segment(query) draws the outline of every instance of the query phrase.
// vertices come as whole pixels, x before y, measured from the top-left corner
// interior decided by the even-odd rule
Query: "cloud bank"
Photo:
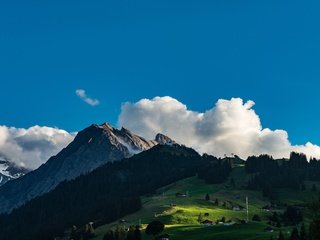
[[[85,90],[81,89],[77,89],[76,92],[75,92],[78,97],[88,104],[92,106],[96,106],[100,104],[100,101],[97,99],[90,98],[86,93]]]
[[[251,155],[269,154],[276,158],[288,157],[291,151],[303,152],[309,156],[320,158],[320,147],[309,142],[304,145],[292,145],[288,138],[288,133],[284,130],[272,130],[268,128],[263,128],[259,117],[253,109],[255,103],[250,100],[245,102],[240,98],[233,98],[230,100],[219,99],[214,107],[202,113],[189,110],[186,105],[171,97],[166,97],[156,97],[152,99],[143,99],[135,103],[128,102],[122,105],[121,112],[118,119],[119,126],[123,126],[147,138],[154,138],[155,134],[159,133],[164,133],[178,142],[194,148],[202,153],[207,153],[219,156],[236,154],[243,158],[245,158]]]
[[[56,154],[64,147],[74,139],[74,135],[60,129],[47,127],[34,126],[27,129],[10,127],[0,125],[0,159],[3,158],[14,164],[19,167],[30,169],[34,169],[38,167],[42,164],[46,162],[50,157]]]
[[[320,158],[320,147],[309,142],[303,145],[292,145],[288,138],[288,133],[284,130],[272,130],[268,128],[263,128],[259,117],[253,109],[254,101],[245,102],[240,98],[233,98],[229,100],[220,99],[212,108],[202,113],[189,110],[186,105],[171,97],[156,97],[152,99],[143,99],[135,103],[128,102],[122,105],[118,121],[118,126],[123,126],[138,134],[150,139],[154,138],[157,133],[164,133],[178,142],[194,148],[200,152],[221,156],[235,154],[243,158],[252,155],[269,154],[277,158],[288,157],[291,151],[302,152],[313,157]],[[11,127],[0,125],[0,159],[4,158],[18,166],[33,170],[38,167],[69,144],[75,138],[75,133],[70,133],[57,128],[34,126],[27,129]]]

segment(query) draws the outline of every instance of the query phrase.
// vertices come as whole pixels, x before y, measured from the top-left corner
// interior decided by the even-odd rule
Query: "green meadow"
[[[243,166],[238,166],[234,168],[229,180],[223,184],[207,184],[196,177],[187,178],[159,189],[155,194],[142,197],[143,208],[136,213],[123,217],[124,223],[118,221],[96,228],[96,240],[100,240],[108,229],[114,229],[118,226],[127,226],[140,224],[145,228],[150,221],[157,220],[162,221],[165,225],[164,233],[170,234],[170,239],[192,240],[196,239],[209,240],[213,239],[218,240],[226,240],[230,239],[245,240],[257,239],[261,240],[268,239],[272,236],[276,237],[281,229],[286,236],[290,234],[291,227],[281,228],[271,227],[275,230],[271,232],[264,231],[267,226],[268,218],[272,213],[262,209],[266,205],[270,204],[270,200],[263,197],[261,192],[257,191],[250,191],[245,189],[245,184],[250,176],[245,173]],[[276,202],[278,207],[272,210],[282,212],[286,204],[301,204],[315,197],[318,197],[318,193],[310,190],[301,191],[297,191],[286,189],[280,189],[277,193],[277,198]],[[214,222],[221,220],[224,216],[226,222],[231,222],[236,224],[229,226],[220,223],[212,226],[206,226],[199,223],[199,215],[201,215],[201,220],[210,220]],[[245,208],[247,196],[249,200],[249,223],[240,223],[241,220],[245,220],[247,216]],[[258,214],[262,221],[258,222],[251,221],[253,215]],[[148,240],[154,238],[143,233],[143,239]],[[233,206],[239,206],[245,209],[234,211]],[[232,177],[236,181],[233,187],[229,182]],[[177,197],[176,193],[182,193],[187,195],[184,197]],[[208,192],[210,200],[206,202],[205,197]],[[215,203],[218,198],[218,205]]]

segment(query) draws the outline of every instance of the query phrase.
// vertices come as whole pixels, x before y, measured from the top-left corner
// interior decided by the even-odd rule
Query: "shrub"
[[[260,222],[261,220],[260,216],[256,214],[254,216],[253,214],[252,221],[255,221]]]

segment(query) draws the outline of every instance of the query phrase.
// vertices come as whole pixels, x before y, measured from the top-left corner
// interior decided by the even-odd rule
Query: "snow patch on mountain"
[[[24,175],[27,171],[26,169],[18,168],[17,167],[12,165],[13,164],[7,161],[3,158],[0,158],[0,186],[13,179],[16,179]]]

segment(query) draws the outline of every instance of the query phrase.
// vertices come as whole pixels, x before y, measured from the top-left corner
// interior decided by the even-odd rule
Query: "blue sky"
[[[287,130],[293,143],[300,144],[310,141],[320,145],[320,128],[319,87],[320,71],[319,64],[320,48],[319,9],[320,5],[317,1],[206,1],[29,1],[1,1],[0,6],[0,81],[1,85],[0,104],[0,125],[27,127],[35,125],[55,126],[71,131],[77,131],[94,122],[101,123],[106,121],[116,124],[122,102],[128,101],[135,102],[141,99],[168,95],[179,100],[195,111],[204,111],[211,108],[221,98],[239,97],[245,100],[252,99],[257,104],[253,107],[259,116],[264,127]],[[100,104],[94,107],[82,102],[75,93],[76,89],[85,89],[88,95],[99,100]]]

